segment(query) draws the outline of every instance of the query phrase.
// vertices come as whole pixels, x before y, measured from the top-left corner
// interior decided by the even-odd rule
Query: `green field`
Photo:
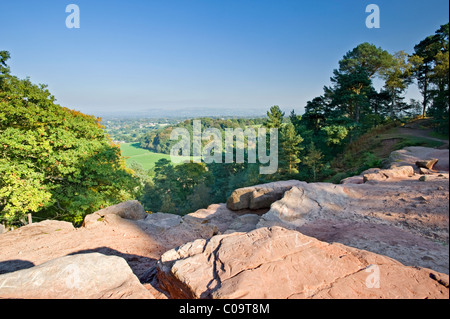
[[[133,161],[141,165],[144,169],[148,170],[154,167],[156,162],[161,159],[166,159],[170,161],[171,159],[170,155],[159,153],[155,153],[145,149],[139,147],[139,143],[124,143],[119,146],[122,152],[122,156],[124,156],[128,168]]]
[[[138,143],[124,143],[119,146],[125,159],[128,168],[133,161],[141,165],[144,169],[148,170],[154,167],[155,163],[159,160],[164,158],[170,160],[170,155],[157,153],[154,153],[148,150],[140,148]]]

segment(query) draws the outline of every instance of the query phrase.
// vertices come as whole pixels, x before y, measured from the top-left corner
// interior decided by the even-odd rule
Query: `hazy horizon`
[[[32,82],[47,84],[60,105],[96,116],[148,113],[165,114],[191,113],[205,116],[240,115],[264,115],[270,106],[277,105],[288,114],[292,110],[301,115],[308,100],[321,95],[339,61],[346,52],[363,42],[372,43],[392,53],[402,50],[411,54],[415,44],[436,31],[440,25],[448,22],[449,3],[443,0],[421,1],[375,1],[380,9],[381,28],[369,30],[364,23],[368,14],[364,10],[370,2],[352,1],[324,1],[305,4],[299,1],[248,0],[219,2],[202,0],[191,2],[177,0],[165,1],[96,1],[78,0],[73,2],[80,7],[80,29],[68,29],[65,24],[67,3],[49,0],[35,1],[18,0],[3,3],[0,15],[0,29],[5,30],[0,37],[0,49],[9,51],[11,73],[21,78],[29,76]],[[405,98],[421,98],[416,87],[412,85]]]

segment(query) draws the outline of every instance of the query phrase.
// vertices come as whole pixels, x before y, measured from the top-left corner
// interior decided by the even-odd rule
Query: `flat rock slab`
[[[434,159],[438,160],[438,162],[434,164],[434,169],[438,171],[449,171],[449,149],[435,149],[426,147],[414,146],[412,147],[407,147],[401,150],[396,151],[392,152],[389,158],[390,164],[391,162],[391,167],[407,165],[415,166],[417,162],[426,160],[427,161]]]
[[[326,183],[312,183],[294,187],[285,193],[282,199],[272,204],[271,208],[258,222],[257,227],[265,227],[278,226],[299,231],[307,235],[329,242],[338,242],[353,247],[389,256],[409,266],[420,266],[448,274],[449,265],[448,238],[449,209],[448,204],[448,174],[427,175],[427,182],[420,182],[416,176],[399,179],[385,179],[378,182],[373,181],[359,185],[351,184],[337,185]],[[366,174],[376,174],[375,169]]]
[[[158,271],[157,276],[160,286],[173,298],[253,299],[273,298],[277,299],[294,298],[423,298],[449,298],[448,276],[428,269],[406,266],[388,257],[338,244],[329,244],[295,231],[279,227],[262,228],[246,233],[237,233],[215,236],[208,240],[197,240],[165,253],[158,262],[157,267]]]
[[[110,206],[88,215],[84,218],[83,226],[87,227],[97,225],[106,218],[110,217],[109,218],[110,222],[114,220],[118,220],[118,217],[125,219],[132,220],[140,220],[146,218],[147,214],[142,206],[139,201],[135,200],[131,200],[126,202],[120,203],[116,205]]]
[[[364,174],[363,179],[364,183],[370,181],[381,181],[389,179],[403,179],[405,178],[414,176],[415,172],[412,166],[407,165],[405,166],[394,167],[390,169],[383,169],[373,173]]]
[[[107,299],[126,298],[153,299],[152,295],[141,284],[124,259],[116,256],[107,256],[97,253],[90,253],[61,257],[31,268],[0,275],[0,298],[39,299]]]

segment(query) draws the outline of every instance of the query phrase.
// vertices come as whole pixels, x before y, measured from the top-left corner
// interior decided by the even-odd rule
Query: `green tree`
[[[304,148],[300,145],[303,140],[301,136],[297,135],[294,125],[292,123],[288,123],[282,126],[281,133],[281,147],[279,163],[279,171],[281,175],[292,176],[299,173],[298,169],[298,165],[301,161],[299,157],[299,153]]]
[[[10,53],[7,51],[0,51],[0,81],[7,75],[9,74],[10,70],[10,69],[6,62],[7,62],[8,59],[10,59]],[[1,81],[0,83],[0,89],[1,87]]]
[[[146,209],[152,211],[161,211],[166,213],[183,214],[192,212],[194,208],[206,204],[205,199],[209,197],[208,193],[200,193],[206,189],[206,185],[210,185],[212,180],[211,174],[203,163],[187,163],[175,166],[168,159],[161,159],[155,164],[154,173],[153,184],[148,183],[142,196],[141,201]]]
[[[361,70],[364,70],[368,78],[370,79],[381,73],[384,69],[392,64],[392,56],[386,51],[381,48],[366,42],[359,45],[352,50],[346,53],[343,58],[339,62],[339,70],[343,73],[348,74],[361,72]]]
[[[432,103],[430,107],[429,112],[433,119],[436,125],[436,129],[442,133],[447,134],[449,133],[449,101],[450,97],[449,92],[449,51],[445,52],[440,52],[436,55],[435,60],[436,64],[433,70],[433,73],[430,78],[431,81],[435,86]]]
[[[342,72],[339,70],[334,70],[334,75],[331,80],[335,87],[329,89],[332,95],[332,105],[335,105],[341,112],[341,114],[347,114],[349,118],[353,119],[356,123],[360,123],[361,116],[370,111],[366,110],[370,107],[369,98],[373,91],[372,83],[365,69],[361,67],[358,67],[350,73]]]
[[[352,119],[357,123],[359,123],[362,115],[373,111],[369,109],[371,105],[369,98],[374,95],[374,89],[372,85],[372,79],[377,76],[381,76],[386,69],[392,66],[393,62],[393,56],[381,48],[367,42],[359,45],[352,50],[346,53],[343,58],[339,61],[339,69],[334,71],[334,76],[330,79],[335,86],[329,90],[333,93],[333,104],[345,108],[340,111],[347,112]]]
[[[422,114],[425,118],[427,108],[432,100],[433,90],[432,91],[433,80],[432,82],[433,74],[433,70],[436,64],[436,57],[440,51],[443,53],[448,52],[449,44],[449,23],[442,25],[434,34],[427,37],[416,45],[414,48],[414,53],[411,57],[410,60],[413,66],[413,74],[418,84],[418,86],[423,98],[422,103]]]
[[[317,175],[321,170],[324,166],[322,162],[323,157],[324,157],[322,153],[319,149],[317,149],[314,143],[311,143],[307,154],[303,159],[302,161],[304,165],[311,169],[313,176],[313,181],[316,182],[317,180]]]
[[[267,119],[264,124],[265,127],[270,128],[268,129],[275,128],[280,129],[282,125],[285,113],[281,111],[280,107],[276,105],[273,105],[267,113]]]
[[[140,188],[131,171],[126,169],[119,148],[112,144],[100,123],[100,119],[55,104],[55,99],[44,85],[35,85],[28,79],[22,80],[9,74],[9,69],[6,65],[6,59],[10,56],[2,52],[2,68],[0,94],[0,221],[12,225],[21,225],[26,214],[32,213],[38,218],[62,219],[77,223],[81,222],[84,216],[101,208],[134,198]]]
[[[385,85],[384,86],[387,92],[389,92],[391,98],[391,102],[389,108],[389,115],[392,119],[396,117],[396,110],[397,104],[401,98],[400,97],[403,92],[404,92],[411,82],[411,76],[412,66],[408,58],[408,55],[403,51],[399,51],[393,55],[391,65],[383,69],[381,76],[385,81]]]

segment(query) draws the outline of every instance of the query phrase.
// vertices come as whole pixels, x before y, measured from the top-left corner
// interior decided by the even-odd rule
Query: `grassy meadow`
[[[155,153],[145,149],[140,148],[138,143],[122,143],[120,147],[122,154],[125,158],[128,168],[133,161],[139,164],[146,170],[152,169],[157,161],[164,158],[170,160],[170,155],[165,154]]]
[[[125,159],[127,167],[129,167],[133,161],[141,165],[145,170],[149,170],[153,168],[156,162],[161,159],[166,159],[170,161],[171,159],[170,155],[160,153],[156,153],[139,147],[139,143],[124,143],[119,146]],[[188,157],[185,158],[188,159]]]

